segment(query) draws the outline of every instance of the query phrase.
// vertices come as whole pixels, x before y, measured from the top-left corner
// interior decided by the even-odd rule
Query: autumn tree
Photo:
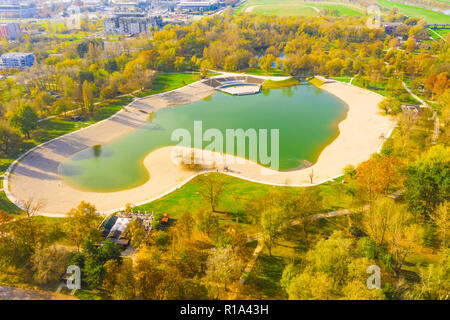
[[[386,195],[390,190],[393,185],[402,185],[401,162],[398,158],[377,155],[359,165],[356,170],[356,180],[359,194],[362,198],[373,199],[380,195]]]
[[[435,211],[430,213],[430,217],[437,227],[437,234],[440,239],[442,248],[446,248],[449,246],[450,234],[450,223],[449,202],[445,201],[438,206]]]
[[[96,215],[96,208],[92,204],[82,201],[77,208],[72,209],[67,213],[68,221],[66,224],[66,228],[68,237],[76,246],[78,251],[80,251],[80,245],[84,242],[95,226],[97,222]]]
[[[31,258],[31,262],[33,267],[34,274],[33,277],[36,282],[40,284],[46,284],[55,281],[59,280],[66,270],[70,257],[70,253],[66,249],[62,247],[51,246],[44,248],[39,248],[36,250]]]
[[[83,83],[82,88],[83,102],[84,112],[87,113],[92,113],[94,109],[93,95],[91,86],[87,80],[86,79]]]
[[[274,62],[275,62],[275,58],[273,54],[267,54],[260,59],[260,63],[261,69],[265,71],[266,74],[268,74],[271,69]]]
[[[386,97],[378,104],[379,108],[383,110],[386,114],[394,114],[394,115],[400,112],[401,110],[401,103],[397,98],[391,97]]]
[[[439,262],[430,264],[426,267],[420,267],[420,283],[416,285],[411,294],[412,298],[428,300],[448,300],[450,296],[450,249],[446,248],[441,251],[439,255]]]
[[[206,279],[209,289],[209,291],[213,298],[218,298],[223,293],[222,288],[227,292],[231,283],[239,279],[243,268],[243,264],[231,247],[227,247],[220,249],[215,249],[208,258],[206,274]]]
[[[21,142],[21,140],[18,134],[17,134],[10,128],[6,122],[0,122],[0,154],[7,155],[8,155],[16,150]]]
[[[124,232],[124,236],[130,240],[131,247],[138,248],[143,244],[147,234],[147,232],[140,219],[136,218],[132,220],[131,220]]]

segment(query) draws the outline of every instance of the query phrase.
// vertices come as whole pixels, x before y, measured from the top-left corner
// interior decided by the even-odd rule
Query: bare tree
[[[22,208],[26,214],[28,218],[32,217],[33,216],[41,210],[45,205],[45,201],[41,200],[36,200],[36,202],[34,198],[30,198],[27,200],[22,202]]]
[[[217,212],[216,209],[219,199],[223,191],[223,187],[225,183],[221,176],[217,174],[208,173],[200,177],[200,194],[204,199],[208,201],[210,205],[213,212]]]
[[[312,183],[313,185],[314,171],[312,168],[311,171],[309,175],[311,185]]]

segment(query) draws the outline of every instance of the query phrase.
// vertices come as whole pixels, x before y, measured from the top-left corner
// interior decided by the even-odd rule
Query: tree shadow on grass
[[[280,285],[280,281],[283,271],[285,267],[285,263],[282,258],[277,257],[266,254],[261,253],[256,264],[255,265],[253,270],[250,274],[247,282],[257,287],[261,291],[265,298],[274,299],[281,299],[286,298]]]

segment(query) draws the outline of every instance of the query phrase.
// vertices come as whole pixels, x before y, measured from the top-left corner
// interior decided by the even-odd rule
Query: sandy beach
[[[19,205],[31,199],[42,204],[39,214],[51,216],[62,216],[82,201],[92,202],[101,213],[110,213],[124,207],[127,202],[136,205],[152,201],[166,195],[180,187],[199,173],[185,170],[180,165],[171,160],[178,147],[164,147],[150,153],[143,161],[151,177],[147,182],[136,188],[122,191],[105,193],[84,191],[70,186],[58,174],[58,165],[74,153],[95,145],[107,143],[135,129],[147,120],[150,113],[161,108],[189,103],[205,98],[215,91],[200,81],[176,90],[136,100],[115,115],[94,125],[50,141],[33,149],[8,169],[4,186],[9,199]],[[392,120],[380,114],[377,105],[383,97],[369,91],[339,82],[328,81],[320,88],[329,92],[344,101],[349,107],[347,117],[339,125],[340,135],[324,149],[313,166],[305,169],[283,172],[267,169],[253,162],[247,161],[243,164],[238,164],[235,157],[227,156],[228,174],[248,180],[267,184],[295,186],[311,186],[310,175],[313,170],[313,184],[317,184],[339,176],[346,165],[350,164],[357,165],[367,159],[378,150],[383,141],[381,137],[389,134],[394,124]],[[203,155],[206,160],[219,155],[204,151]],[[223,172],[223,165],[219,164],[216,171]]]

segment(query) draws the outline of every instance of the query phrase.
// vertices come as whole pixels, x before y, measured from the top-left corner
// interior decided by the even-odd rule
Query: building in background
[[[15,40],[19,38],[22,34],[21,29],[19,23],[2,23],[4,24],[0,24],[0,38],[2,39]]]
[[[38,13],[38,10],[35,3],[31,2],[23,2],[12,0],[14,1],[4,1],[0,3],[0,19],[11,19],[32,18],[37,17]]]
[[[0,65],[2,68],[9,69],[18,69],[23,70],[24,68],[33,66],[35,62],[35,57],[33,53],[31,53],[9,52],[11,53],[6,53],[0,56]]]
[[[191,1],[183,0],[178,4],[177,8],[182,11],[195,12],[213,11],[218,9],[221,5],[218,0],[200,1]]]
[[[117,14],[113,16],[104,19],[104,30],[105,34],[122,34],[131,35],[148,32],[149,28],[153,26],[162,26],[163,24],[161,16],[146,16],[143,14],[133,14],[127,13],[125,14]]]

